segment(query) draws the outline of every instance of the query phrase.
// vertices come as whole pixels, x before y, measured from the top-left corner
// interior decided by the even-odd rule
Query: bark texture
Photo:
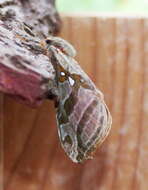
[[[37,1],[33,0],[28,0],[26,1],[20,0],[4,1],[0,2],[0,67],[0,91],[4,92],[10,95],[12,95],[16,98],[31,105],[35,105],[39,103],[42,99],[46,97],[49,86],[50,81],[52,82],[54,77],[53,68],[48,59],[43,53],[39,45],[41,39],[46,36],[50,34],[56,34],[59,30],[61,22],[54,6],[54,1],[48,0],[42,0]]]

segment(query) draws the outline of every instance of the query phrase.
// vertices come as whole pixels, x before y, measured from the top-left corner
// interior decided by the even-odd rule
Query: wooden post
[[[73,164],[67,157],[62,149],[58,138],[55,120],[55,116],[53,104],[49,102],[45,102],[39,109],[35,110],[19,104],[13,100],[5,96],[4,101],[4,178],[6,190],[24,190],[41,189],[46,190],[50,189],[59,190],[63,190],[67,189],[74,190],[120,190],[145,190],[148,186],[148,169],[147,165],[148,151],[148,69],[148,19],[144,18],[115,18],[96,16],[92,17],[82,16],[67,16],[63,18],[63,28],[61,36],[71,42],[75,47],[77,51],[77,59],[80,64],[104,94],[107,103],[111,111],[113,119],[112,129],[110,135],[98,151],[95,158],[82,164]]]
[[[3,113],[4,115],[3,110],[3,102],[4,104],[3,100],[3,96],[0,92],[0,189],[3,189],[4,172],[4,167],[3,167],[4,165],[3,160],[4,162],[3,155],[3,149],[4,151],[3,147],[4,149],[3,144],[4,144],[3,140],[4,142],[3,127],[3,123],[4,125],[3,120],[4,119],[3,115],[4,117]]]

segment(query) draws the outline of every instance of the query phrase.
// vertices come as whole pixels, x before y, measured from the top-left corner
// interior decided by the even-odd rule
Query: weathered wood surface
[[[3,145],[4,141],[3,128],[4,124],[3,126],[3,119],[4,119],[3,115],[4,117],[3,113],[4,115],[3,108],[3,96],[4,95],[0,94],[0,190],[3,189],[3,178],[4,180],[3,169],[4,169],[3,166]]]
[[[12,0],[8,1],[2,0],[0,2],[0,92],[6,93],[23,102],[30,105],[36,105],[41,104],[42,100],[46,98],[49,91],[49,80],[52,84],[54,77],[54,71],[52,66],[49,61],[49,58],[43,54],[44,51],[41,47],[40,43],[42,39],[50,33],[55,34],[59,31],[61,22],[55,7],[55,0],[39,0],[36,4],[35,0],[21,1],[23,0]]]
[[[3,112],[4,116],[4,178],[5,190],[34,190],[39,189],[46,190],[50,189],[55,190],[123,190],[146,190],[148,186],[148,168],[147,164],[148,156],[148,64],[148,19],[122,18],[80,17],[64,17],[63,29],[61,35],[64,38],[68,40],[74,45],[78,52],[77,59],[83,68],[95,82],[105,95],[105,99],[110,108],[113,119],[113,123],[111,133],[105,142],[98,151],[96,156],[92,161],[88,161],[83,164],[75,164],[71,162],[65,154],[60,145],[57,133],[54,109],[52,102],[46,102],[39,108],[35,110],[20,104],[9,98],[4,96]]]

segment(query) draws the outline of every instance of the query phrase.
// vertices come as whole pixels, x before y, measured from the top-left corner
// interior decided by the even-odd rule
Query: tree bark
[[[43,53],[39,45],[40,39],[50,34],[55,34],[59,31],[61,23],[57,12],[54,5],[54,1],[48,0],[41,0],[37,1],[33,0],[21,1],[17,0],[11,1],[3,1],[0,4],[0,63],[0,91],[8,94],[28,104],[32,105],[36,105],[40,103],[42,99],[46,97],[48,91],[50,90],[48,85],[50,81],[52,82],[54,77],[53,68],[48,59]]]

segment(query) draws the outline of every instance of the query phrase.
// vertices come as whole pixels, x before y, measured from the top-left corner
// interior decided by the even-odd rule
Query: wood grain
[[[4,97],[3,94],[0,93],[0,190],[3,189],[4,173],[4,169],[3,165],[4,167],[3,161],[4,163],[3,151],[3,147],[4,143],[3,142],[4,140],[3,127],[4,114],[3,109],[3,102],[4,104],[3,97]]]
[[[63,28],[61,36],[71,42],[77,50],[77,56],[76,58],[82,67],[88,74],[104,94],[106,102],[110,109],[113,119],[113,123],[111,132],[108,138],[98,150],[94,159],[83,164],[75,164],[70,161],[65,154],[60,145],[57,133],[54,108],[52,102],[46,102],[39,108],[34,110],[18,103],[4,95],[4,108],[3,112],[4,118],[4,174],[5,190],[46,190],[50,189],[55,190],[131,190],[146,190],[148,186],[148,168],[147,164],[148,156],[148,64],[148,19],[140,18],[120,18],[76,16],[67,16],[63,18]],[[0,110],[2,106],[0,103]]]

